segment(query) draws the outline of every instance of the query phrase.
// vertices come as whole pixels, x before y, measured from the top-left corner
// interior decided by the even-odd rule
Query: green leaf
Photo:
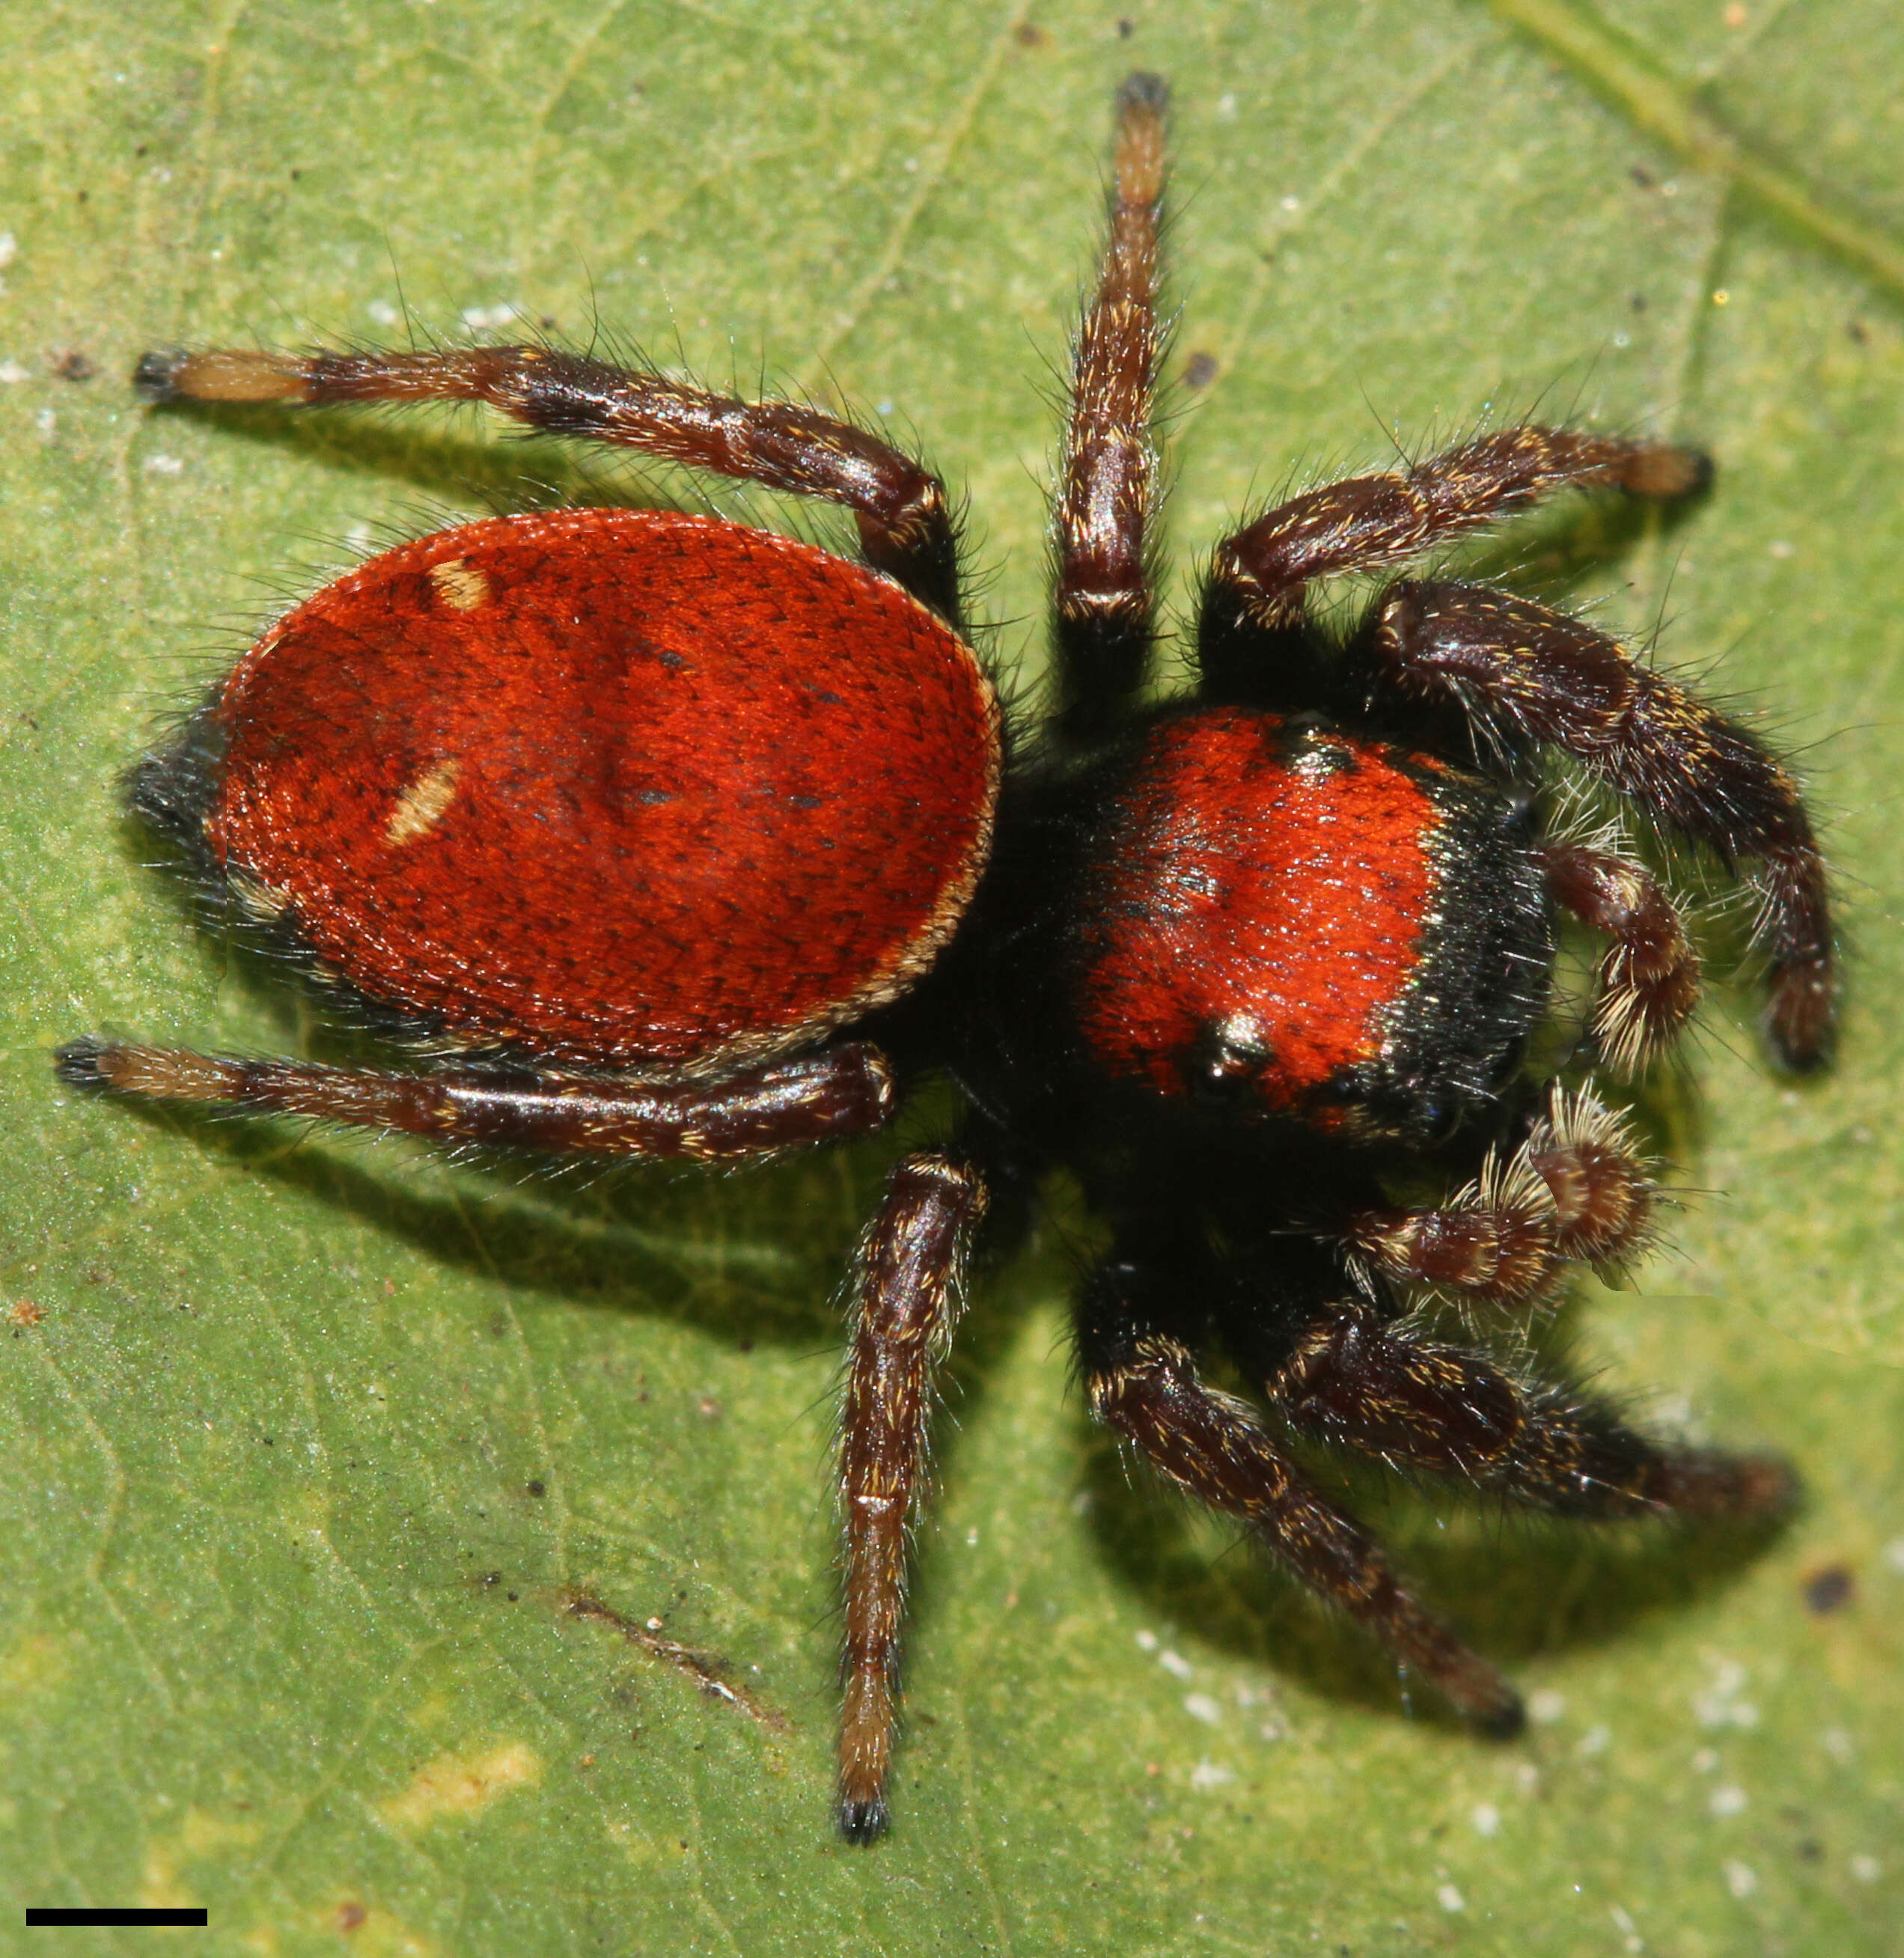
[[[1896,11],[1546,0],[1108,9],[343,4],[11,9],[1,25],[0,548],[6,556],[0,1193],[0,1866],[11,1912],[27,1903],[204,1903],[213,1927],[198,1947],[269,1953],[1893,1951],[1904,1912],[1898,483],[1904,471],[1904,125]],[[721,1180],[455,1168],[395,1143],[84,1105],[55,1088],[58,1041],[90,1030],[284,1051],[313,1038],[302,1009],[188,929],[122,822],[116,775],[271,606],[388,528],[521,492],[524,477],[626,479],[469,419],[306,423],[147,412],[125,383],[149,346],[507,329],[508,307],[706,372],[835,393],[917,433],[968,493],[999,645],[1028,673],[1040,654],[1053,377],[1095,239],[1110,90],[1129,67],[1167,74],[1176,99],[1174,596],[1180,606],[1203,551],[1291,476],[1421,447],[1481,417],[1560,411],[1709,446],[1720,476],[1683,519],[1623,528],[1583,509],[1535,524],[1503,548],[1551,588],[1770,718],[1823,813],[1846,922],[1847,1009],[1839,1065],[1789,1085],[1760,1060],[1750,990],[1718,984],[1684,1076],[1649,1098],[1690,1193],[1636,1291],[1590,1288],[1567,1316],[1584,1362],[1663,1421],[1789,1451],[1811,1491],[1804,1516],[1768,1545],[1478,1517],[1459,1502],[1377,1501],[1399,1554],[1537,1694],[1525,1744],[1492,1748],[1410,1706],[1391,1669],[1235,1548],[1229,1535],[1126,1485],[1067,1385],[1063,1325],[1072,1224],[985,1282],[962,1341],[936,1520],[923,1533],[897,1828],[876,1851],[841,1848],[827,1820],[833,1639],[828,1449],[837,1276],[878,1184],[878,1150]],[[706,1696],[648,1649],[563,1602],[581,1594],[721,1655],[783,1728]]]

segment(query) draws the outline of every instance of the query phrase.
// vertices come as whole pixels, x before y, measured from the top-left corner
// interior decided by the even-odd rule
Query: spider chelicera
[[[1706,480],[1694,452],[1559,427],[1509,426],[1393,473],[1342,480],[1282,502],[1219,544],[1202,591],[1193,692],[1144,705],[1155,628],[1149,564],[1164,90],[1139,74],[1119,92],[1110,242],[1078,341],[1054,525],[1058,703],[1044,729],[1009,741],[990,679],[962,634],[957,537],[939,480],[873,434],[799,404],[740,401],[541,346],[402,353],[164,352],[138,370],[149,400],[296,404],[481,401],[531,425],[844,505],[858,525],[857,562],[752,527],[665,512],[574,509],[463,524],[366,562],[280,619],[131,786],[135,809],[176,835],[214,890],[379,1025],[430,1044],[408,1071],[357,1072],[84,1039],[61,1051],[64,1080],[124,1096],[287,1112],[461,1142],[725,1161],[876,1130],[921,1079],[949,1079],[962,1110],[942,1146],[899,1161],[858,1252],[840,1448],[846,1617],[838,1817],[850,1839],[870,1840],[886,1821],[909,1525],[924,1489],[930,1386],[960,1309],[962,1266],[992,1193],[1022,1198],[1064,1168],[1112,1236],[1077,1295],[1078,1360],[1092,1412],[1172,1481],[1247,1523],[1266,1551],[1491,1731],[1518,1724],[1515,1692],[1403,1588],[1367,1534],[1306,1476],[1291,1445],[1321,1440],[1577,1517],[1776,1513],[1794,1487],[1778,1459],[1663,1446],[1592,1400],[1425,1332],[1408,1308],[1426,1290],[1506,1313],[1548,1299],[1571,1264],[1617,1266],[1646,1240],[1654,1190],[1621,1122],[1583,1086],[1532,1079],[1524,1053],[1548,1007],[1559,909],[1609,939],[1584,1050],[1632,1070],[1670,1046],[1694,1004],[1698,962],[1671,898],[1630,855],[1549,824],[1544,750],[1750,877],[1769,965],[1771,1042],[1793,1069],[1821,1058],[1833,1009],[1831,939],[1820,857],[1793,781],[1754,739],[1592,626],[1481,585],[1397,579],[1343,632],[1311,619],[1318,580],[1401,563],[1568,486],[1671,499]],[[1199,1354],[1223,1352],[1261,1404],[1207,1385]],[[1426,1208],[1395,1193],[1427,1177],[1446,1193]]]

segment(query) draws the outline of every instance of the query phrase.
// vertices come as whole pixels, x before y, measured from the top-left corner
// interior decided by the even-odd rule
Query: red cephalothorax
[[[1356,737],[1329,724],[1231,705],[1167,715],[1101,771],[1091,851],[1079,870],[1069,1012],[1094,1066],[1111,1079],[1143,1082],[1163,1096],[1252,1107],[1330,1133],[1430,1134],[1494,1096],[1540,1005],[1551,949],[1546,878],[1522,811],[1475,775],[1429,754]]]
[[[988,849],[1000,752],[991,686],[964,642],[900,588],[859,566],[776,535],[676,513],[581,510],[496,518],[436,534],[374,559],[296,608],[236,667],[214,709],[227,754],[207,838],[228,873],[242,873],[270,908],[287,907],[315,953],[363,992],[430,1015],[452,1032],[585,1063],[708,1064],[784,1050],[893,997],[930,965],[966,905]]]
[[[1759,892],[1776,1052],[1795,1069],[1823,1058],[1836,990],[1823,863],[1794,782],[1751,737],[1596,629],[1481,586],[1393,578],[1348,632],[1328,629],[1309,602],[1319,581],[1397,566],[1566,488],[1676,499],[1704,486],[1703,458],[1672,445],[1532,425],[1499,429],[1399,470],[1313,487],[1219,543],[1200,600],[1190,693],[1145,704],[1156,632],[1151,523],[1164,88],[1141,74],[1120,90],[1109,246],[1079,338],[1055,512],[1055,711],[1005,755],[993,691],[962,631],[957,533],[937,477],[867,429],[794,402],[747,402],[545,346],[389,352],[157,352],[135,377],[154,403],[481,403],[539,430],[628,448],[848,512],[859,562],[724,521],[596,509],[470,522],[363,564],[278,623],[130,783],[134,810],[182,849],[213,901],[325,982],[325,997],[412,1044],[406,1066],[355,1070],[83,1038],[57,1057],[69,1086],[524,1149],[728,1161],[877,1130],[921,1081],[946,1084],[946,1133],[898,1161],[857,1254],[838,1467],[845,1599],[836,1814],[857,1842],[886,1825],[910,1528],[924,1490],[933,1374],[958,1319],[966,1253],[985,1215],[1022,1221],[1060,1171],[1104,1218],[1107,1247],[1076,1288],[1079,1369],[1092,1413],[1174,1483],[1243,1522],[1262,1548],[1492,1733],[1517,1724],[1514,1690],[1401,1584],[1374,1541],[1302,1465],[1307,1447],[1342,1447],[1570,1516],[1776,1516],[1793,1488],[1779,1461],[1673,1445],[1524,1364],[1430,1339],[1415,1307],[1432,1292],[1507,1316],[1539,1306],[1578,1265],[1617,1266],[1648,1241],[1654,1188],[1623,1124],[1582,1078],[1592,1064],[1630,1072],[1671,1047],[1696,1000],[1700,965],[1670,894],[1614,839],[1560,829],[1545,756],[1750,877]],[[1525,1061],[1548,1005],[1558,910],[1609,941],[1568,1082]],[[1203,1377],[1209,1348],[1274,1416]]]
[[[1107,815],[1079,983],[1078,1022],[1095,1057],[1114,1076],[1144,1079],[1165,1095],[1195,1091],[1213,1069],[1234,1067],[1271,1110],[1297,1112],[1340,1072],[1376,1060],[1427,954],[1427,933],[1441,881],[1436,841],[1445,822],[1421,760],[1319,727],[1291,733],[1281,717],[1231,707],[1164,721],[1152,731]]]

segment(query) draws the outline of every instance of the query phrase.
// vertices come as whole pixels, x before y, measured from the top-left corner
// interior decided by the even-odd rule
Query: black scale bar
[[[209,1918],[206,1908],[71,1908],[28,1907],[25,1913],[26,1926],[121,1927],[155,1926],[205,1927]]]

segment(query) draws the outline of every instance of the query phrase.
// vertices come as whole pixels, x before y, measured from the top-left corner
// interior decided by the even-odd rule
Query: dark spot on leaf
[[[1855,1589],[1855,1574],[1849,1567],[1839,1564],[1823,1567],[1807,1579],[1803,1591],[1807,1608],[1816,1615],[1826,1615],[1839,1611],[1852,1601]]]

